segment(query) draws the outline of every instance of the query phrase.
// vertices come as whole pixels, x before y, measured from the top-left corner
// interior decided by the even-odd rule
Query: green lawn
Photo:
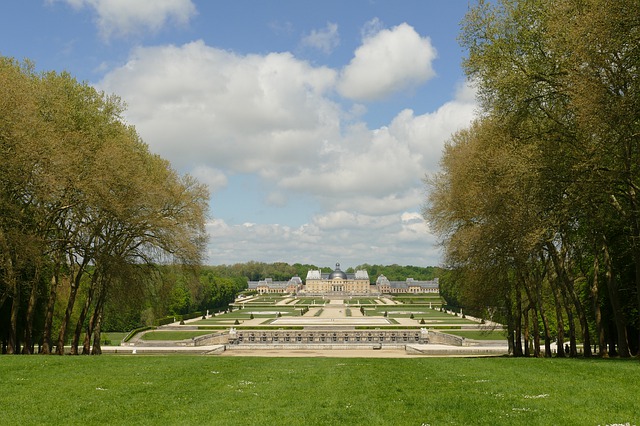
[[[128,332],[104,332],[102,333],[101,334],[101,339],[103,343],[103,344],[110,345],[118,345],[128,334]],[[107,342],[109,343],[104,343]]]
[[[179,331],[169,330],[159,330],[157,331],[149,331],[142,335],[142,340],[153,341],[172,341],[189,339],[200,336],[213,333],[212,331],[192,330]]]
[[[201,356],[34,356],[0,356],[0,404],[3,424],[126,424],[173,425],[194,424],[217,425],[469,425],[603,425],[640,423],[640,363],[636,360],[517,359],[509,358],[422,358],[400,359],[334,358],[268,358]]]
[[[328,301],[322,298],[302,298],[297,300],[299,301],[295,304],[304,305],[312,305],[310,306],[317,305],[323,305],[328,302]]]
[[[469,339],[478,340],[506,340],[506,334],[504,330],[500,329],[482,331],[484,330],[457,330],[438,330],[446,333],[455,335]]]

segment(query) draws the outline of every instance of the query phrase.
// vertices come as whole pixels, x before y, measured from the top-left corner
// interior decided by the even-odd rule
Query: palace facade
[[[354,273],[346,273],[340,269],[340,264],[337,262],[335,270],[330,273],[324,273],[320,270],[309,270],[304,283],[297,275],[288,281],[274,281],[269,278],[259,281],[249,281],[249,290],[254,290],[261,294],[268,293],[280,293],[310,295],[340,295],[345,296],[360,295],[405,294],[439,294],[439,285],[438,278],[427,281],[414,280],[413,278],[408,278],[404,281],[390,281],[383,274],[378,277],[375,284],[371,284],[367,270],[358,270]]]

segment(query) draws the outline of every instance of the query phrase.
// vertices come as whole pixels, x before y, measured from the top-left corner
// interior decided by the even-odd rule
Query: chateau
[[[288,281],[274,281],[270,278],[259,281],[249,281],[249,290],[254,290],[261,294],[266,293],[284,293],[305,295],[338,296],[354,296],[409,293],[407,294],[439,294],[439,285],[438,278],[427,281],[414,280],[413,278],[408,278],[404,281],[390,281],[383,274],[378,277],[375,284],[371,284],[367,270],[358,270],[354,273],[346,273],[340,269],[340,264],[337,262],[335,270],[330,273],[323,273],[319,270],[309,270],[304,283],[300,277],[295,276]]]

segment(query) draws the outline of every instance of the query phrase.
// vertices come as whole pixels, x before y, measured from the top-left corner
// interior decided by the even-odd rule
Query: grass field
[[[640,424],[640,363],[636,360],[517,359],[509,358],[421,358],[399,359],[333,358],[258,358],[174,355],[170,356],[98,356],[94,357],[0,356],[0,404],[3,424],[85,424],[328,425],[584,425]]]
[[[452,330],[440,330],[446,333],[455,335],[469,339],[478,340],[506,340],[506,332],[500,329],[492,330]]]
[[[211,331],[193,330],[184,331],[162,330],[157,331],[149,331],[142,335],[142,340],[153,341],[170,341],[190,339],[196,337],[203,336],[201,335],[211,334]]]

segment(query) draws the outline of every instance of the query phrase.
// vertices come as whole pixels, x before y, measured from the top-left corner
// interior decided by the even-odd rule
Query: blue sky
[[[211,194],[208,257],[209,265],[251,261],[302,263],[331,266],[338,262],[346,267],[364,264],[439,265],[441,252],[419,212],[426,198],[422,177],[437,171],[442,148],[452,133],[470,124],[477,104],[460,66],[464,53],[458,44],[459,24],[471,3],[465,0],[365,0],[333,1],[254,0],[216,1],[178,0],[25,0],[0,3],[0,55],[32,60],[38,69],[65,71],[99,89],[120,96],[127,104],[126,120],[134,125],[151,150],[168,159],[179,172],[191,174],[209,186]]]

